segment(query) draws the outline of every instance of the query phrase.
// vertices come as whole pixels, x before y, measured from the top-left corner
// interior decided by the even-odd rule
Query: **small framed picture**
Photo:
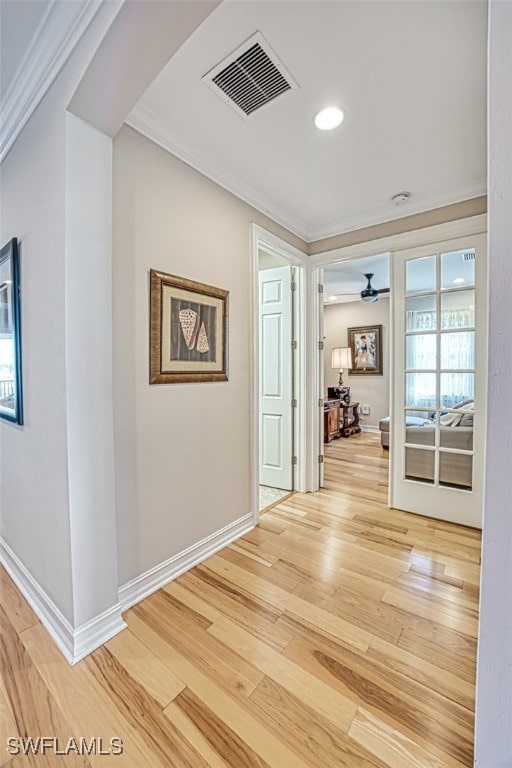
[[[228,291],[194,281],[157,271],[150,270],[150,384],[227,381],[228,377]]]
[[[382,344],[381,340],[382,332],[382,325],[376,326],[349,328],[347,329],[348,339],[348,343],[351,349],[353,368],[350,369],[349,374],[354,375],[362,374],[369,375],[383,375],[382,352]]]
[[[22,388],[21,351],[20,284],[18,240],[14,238],[0,250],[0,418],[7,420],[19,425],[23,425]]]

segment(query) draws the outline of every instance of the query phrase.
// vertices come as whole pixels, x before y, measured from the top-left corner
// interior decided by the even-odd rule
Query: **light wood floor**
[[[21,768],[31,765],[148,767],[275,768],[436,768],[472,766],[473,720],[480,535],[475,531],[387,509],[387,459],[374,435],[362,435],[332,443],[326,450],[326,487],[320,493],[290,497],[264,514],[257,529],[127,612],[128,629],[73,668],[69,667],[7,576],[3,573],[1,624],[3,682],[0,688],[0,764]],[[9,757],[5,750],[6,738],[17,735],[55,735],[65,744],[69,738],[116,737],[123,739],[123,755]]]

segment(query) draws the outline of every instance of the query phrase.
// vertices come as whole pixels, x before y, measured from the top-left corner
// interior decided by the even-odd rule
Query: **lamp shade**
[[[351,348],[332,348],[331,367],[338,370],[346,369],[347,370],[352,368]]]

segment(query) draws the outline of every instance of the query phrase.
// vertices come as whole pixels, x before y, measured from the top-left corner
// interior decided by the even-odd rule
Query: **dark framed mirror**
[[[0,250],[0,418],[23,425],[21,354],[20,297],[19,251],[17,238],[13,238]]]

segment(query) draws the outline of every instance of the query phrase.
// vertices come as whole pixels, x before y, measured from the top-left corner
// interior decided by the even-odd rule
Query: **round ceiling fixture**
[[[337,107],[327,107],[318,112],[315,118],[315,124],[318,129],[324,131],[333,130],[341,124],[344,118],[344,113]]]
[[[411,196],[411,193],[407,191],[403,191],[396,194],[391,197],[391,201],[396,205],[401,205],[408,201],[408,200]]]

